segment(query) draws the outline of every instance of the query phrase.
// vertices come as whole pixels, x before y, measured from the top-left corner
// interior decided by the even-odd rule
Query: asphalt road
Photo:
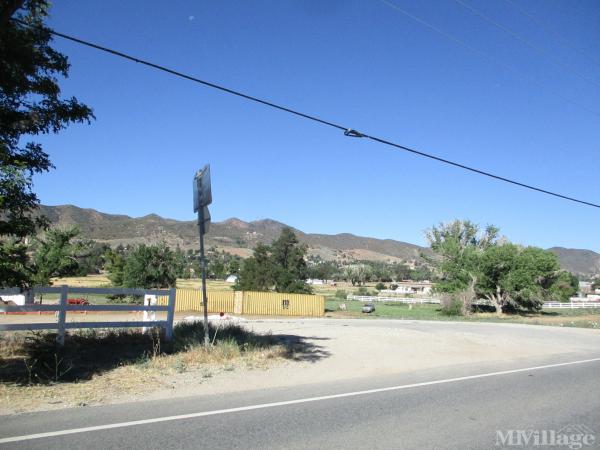
[[[286,404],[198,417],[49,437],[0,444],[4,448],[87,448],[206,449],[257,448],[423,448],[474,449],[497,448],[498,430],[505,434],[510,430],[560,430],[569,425],[584,425],[595,432],[600,422],[600,395],[597,376],[600,368],[599,361],[496,375],[338,398],[327,398],[304,403]],[[21,436],[36,433],[110,424],[243,406],[262,405],[268,402],[281,402],[323,395],[346,393],[369,389],[448,379],[448,375],[457,376],[474,375],[470,367],[461,367],[436,373],[416,374],[385,379],[354,380],[352,386],[342,383],[337,385],[301,387],[294,389],[254,392],[233,397],[191,398],[173,401],[150,402],[22,415],[5,418],[0,426],[0,437]]]
[[[593,445],[582,448],[600,448],[600,350],[580,347],[576,352],[511,361],[464,364],[386,376],[348,379],[341,372],[339,381],[251,391],[225,395],[205,396],[7,416],[2,416],[0,422],[0,448],[46,448],[92,449],[99,448],[192,449],[351,448],[464,449],[513,448],[501,443],[511,430],[547,430],[557,432],[571,425],[584,430]],[[58,431],[54,436],[36,438],[33,434]],[[101,429],[72,433],[75,429],[95,426]],[[492,336],[500,332],[495,326],[483,329]],[[528,333],[524,328],[504,329],[511,333]],[[17,442],[6,442],[9,437],[20,437]],[[536,448],[531,441],[529,446],[518,446],[514,448]],[[584,360],[575,364],[556,365]],[[545,333],[554,334],[550,328]],[[536,327],[535,333],[543,331]],[[125,422],[142,421],[135,424]]]

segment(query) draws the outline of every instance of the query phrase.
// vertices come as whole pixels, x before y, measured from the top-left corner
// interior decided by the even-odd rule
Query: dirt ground
[[[243,390],[272,388],[393,374],[464,364],[525,360],[529,358],[597,351],[600,346],[600,330],[548,327],[535,327],[513,324],[402,321],[386,320],[283,319],[279,320],[250,320],[244,323],[245,327],[259,333],[268,333],[293,345],[295,349],[294,358],[257,358],[214,366],[192,371],[158,370],[151,373],[140,371],[134,366],[124,366],[85,382],[73,384],[58,384],[51,388],[34,386],[19,392],[0,384],[0,415],[27,411],[155,399],[178,396],[230,393]]]

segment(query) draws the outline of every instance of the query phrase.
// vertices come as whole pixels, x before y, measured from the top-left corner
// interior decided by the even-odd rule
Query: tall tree
[[[122,284],[125,287],[138,288],[156,288],[175,287],[178,274],[182,272],[181,262],[176,253],[169,248],[164,242],[155,245],[147,246],[143,244],[138,246],[128,254],[123,267]]]
[[[457,220],[452,222],[433,227],[426,231],[426,237],[435,256],[426,258],[437,270],[438,282],[435,288],[441,292],[455,292],[466,289],[476,283],[478,271],[478,257],[484,250],[497,244],[499,229],[491,225],[487,226],[484,231],[480,231],[479,226],[467,220]]]
[[[259,243],[255,248],[252,256],[246,259],[243,263],[238,275],[238,279],[234,287],[235,290],[251,291],[266,291],[271,289],[274,285],[274,281],[272,261],[270,255],[270,247]]]
[[[271,256],[275,289],[277,292],[290,293],[312,293],[311,289],[306,283],[308,276],[308,269],[305,259],[307,252],[307,246],[299,243],[298,239],[294,232],[289,228],[284,228],[279,237],[271,244]]]
[[[365,264],[354,264],[344,267],[344,274],[345,278],[351,282],[353,286],[358,284],[359,286],[370,280],[372,273],[371,267]]]
[[[556,299],[557,295],[564,297],[569,291],[563,284],[565,280],[564,272],[561,272],[557,257],[552,252],[534,247],[521,247],[514,244],[507,243],[485,249],[480,258],[479,267],[480,271],[477,286],[477,292],[492,301],[498,314],[509,309],[517,311],[536,311],[540,310],[545,300]]]
[[[47,0],[0,0],[0,262],[0,286],[9,284],[25,286],[30,282],[31,271],[23,270],[23,264],[27,256],[25,239],[47,223],[44,219],[32,217],[31,213],[40,203],[32,188],[33,174],[47,171],[53,167],[41,144],[25,139],[25,137],[58,132],[73,122],[89,122],[93,115],[92,110],[74,98],[63,100],[57,78],[68,76],[69,64],[67,58],[50,46],[51,36],[44,24],[50,4]]]
[[[109,249],[105,254],[106,264],[106,268],[108,272],[108,277],[114,286],[123,286],[123,275],[125,263],[127,255],[127,250],[121,244],[114,249]]]
[[[296,236],[291,229],[285,228],[271,246],[259,244],[255,247],[253,255],[245,260],[239,273],[237,282],[233,289],[240,290],[264,291],[272,289],[278,292],[293,293],[310,293],[311,289],[306,283],[308,270],[305,258],[307,250],[306,246],[300,244]]]
[[[86,252],[87,243],[76,240],[81,232],[75,227],[64,229],[51,229],[47,231],[43,237],[37,239],[36,249],[34,259],[34,271],[33,280],[35,284],[41,286],[51,284],[51,277],[59,277],[72,276],[77,274],[80,267],[80,261]]]

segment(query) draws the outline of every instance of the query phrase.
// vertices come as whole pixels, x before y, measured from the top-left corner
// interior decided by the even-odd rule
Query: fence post
[[[68,285],[61,285],[60,300],[60,308],[58,314],[58,334],[57,341],[60,346],[64,346],[65,334],[66,311],[68,292]]]
[[[165,339],[167,342],[171,342],[173,337],[173,326],[175,309],[176,297],[176,288],[171,288],[169,291],[169,295],[167,315],[167,324],[165,334]]]

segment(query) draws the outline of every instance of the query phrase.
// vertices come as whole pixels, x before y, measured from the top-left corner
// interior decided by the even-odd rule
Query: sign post
[[[198,213],[198,221],[200,245],[200,261],[202,274],[201,279],[202,296],[204,320],[204,344],[207,348],[210,344],[208,324],[207,294],[206,287],[206,262],[204,244],[204,236],[208,229],[210,221],[210,214],[207,206],[212,203],[212,199],[210,173],[210,166],[207,165],[194,175],[193,186],[194,212]]]

